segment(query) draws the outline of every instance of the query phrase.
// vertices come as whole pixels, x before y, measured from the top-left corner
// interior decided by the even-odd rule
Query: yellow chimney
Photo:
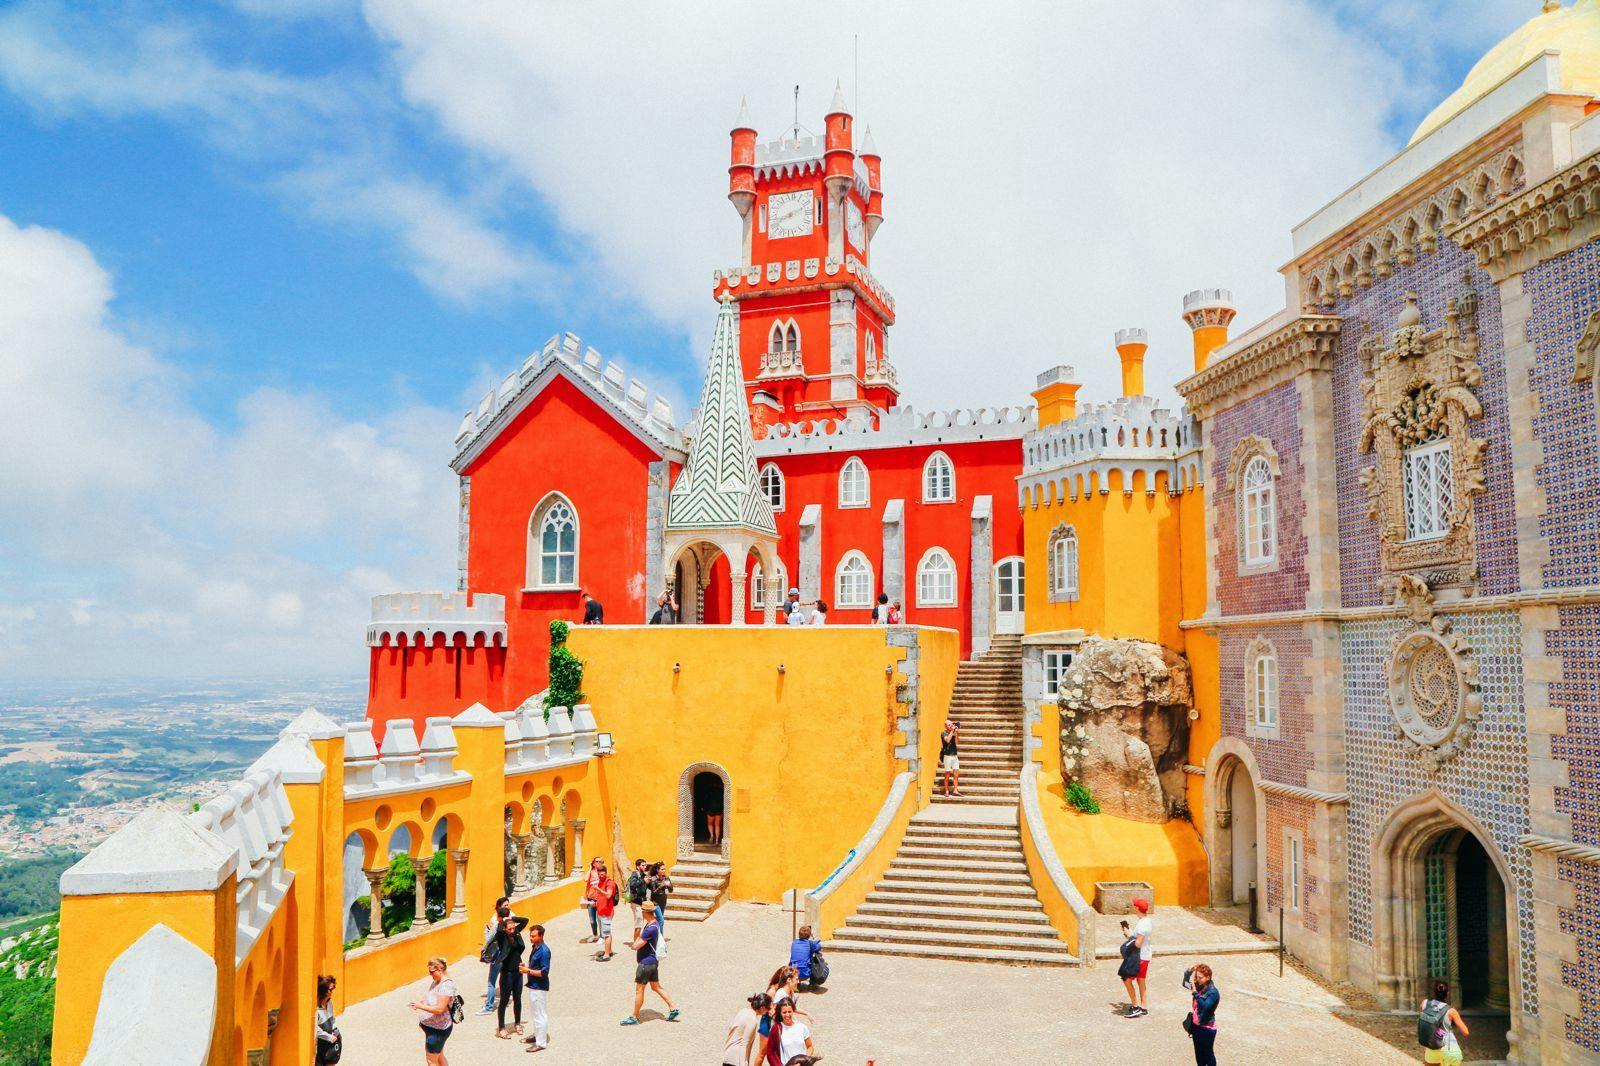
[[[1192,330],[1195,372],[1204,370],[1212,353],[1228,341],[1228,328],[1237,312],[1231,291],[1224,289],[1202,289],[1189,292],[1183,300],[1183,318]]]
[[[1130,328],[1116,331],[1115,346],[1121,363],[1122,385],[1122,395],[1128,397],[1144,395],[1143,363],[1147,347],[1147,333],[1144,329]]]
[[[1043,427],[1070,421],[1076,415],[1076,394],[1082,385],[1071,380],[1076,374],[1071,366],[1059,365],[1038,375],[1036,388],[1032,394],[1036,403],[1039,425]]]

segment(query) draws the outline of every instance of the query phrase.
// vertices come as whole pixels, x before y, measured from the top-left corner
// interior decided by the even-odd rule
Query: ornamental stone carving
[[[1484,488],[1483,459],[1484,439],[1470,436],[1469,421],[1482,416],[1482,406],[1474,391],[1482,378],[1477,356],[1479,341],[1473,321],[1475,299],[1450,300],[1443,328],[1425,331],[1415,293],[1408,293],[1389,348],[1381,351],[1374,333],[1359,346],[1368,364],[1362,387],[1366,397],[1360,449],[1375,454],[1377,463],[1357,475],[1368,496],[1368,516],[1378,523],[1385,598],[1393,603],[1401,574],[1417,575],[1427,587],[1468,590],[1477,578],[1472,501]],[[1445,471],[1433,470],[1430,477],[1447,473],[1450,480],[1437,491],[1422,485],[1411,486],[1415,498],[1429,492],[1428,505],[1439,508],[1438,527],[1419,534],[1408,530],[1406,464],[1409,449],[1434,443],[1449,443],[1449,458]]]
[[[1269,439],[1258,435],[1247,435],[1238,441],[1231,452],[1226,474],[1226,486],[1229,492],[1238,490],[1245,465],[1253,457],[1259,455],[1265,458],[1274,480],[1281,476],[1281,468],[1279,456]]]
[[[1482,711],[1479,668],[1474,650],[1453,630],[1450,621],[1432,610],[1432,596],[1417,578],[1407,575],[1399,591],[1408,608],[1407,625],[1394,639],[1388,670],[1390,708],[1400,737],[1417,749],[1430,772],[1437,772],[1441,765],[1464,750],[1474,734]]]
[[[1574,381],[1581,382],[1595,380],[1597,351],[1600,351],[1600,310],[1590,315],[1575,350],[1574,367]]]

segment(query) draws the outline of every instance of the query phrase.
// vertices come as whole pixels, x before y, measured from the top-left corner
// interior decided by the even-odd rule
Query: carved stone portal
[[[1442,329],[1424,331],[1415,293],[1409,293],[1392,337],[1394,346],[1379,352],[1375,334],[1360,346],[1369,363],[1362,385],[1366,398],[1360,449],[1376,453],[1376,464],[1358,475],[1369,496],[1369,516],[1378,522],[1385,599],[1393,602],[1400,574],[1418,574],[1429,587],[1468,589],[1477,581],[1472,501],[1484,489],[1483,460],[1484,439],[1470,436],[1468,422],[1483,415],[1474,390],[1482,379],[1477,357],[1479,341],[1472,317],[1475,300],[1466,300],[1464,308],[1451,298]],[[1406,464],[1409,449],[1448,441],[1450,483],[1443,489],[1443,528],[1420,536],[1407,529]],[[1414,485],[1414,493],[1433,492]]]
[[[1449,620],[1433,612],[1433,596],[1417,577],[1405,574],[1397,589],[1408,610],[1406,627],[1394,639],[1388,671],[1390,707],[1401,738],[1417,748],[1429,770],[1435,772],[1445,762],[1461,752],[1471,740],[1482,712],[1479,669],[1474,650],[1453,630]]]

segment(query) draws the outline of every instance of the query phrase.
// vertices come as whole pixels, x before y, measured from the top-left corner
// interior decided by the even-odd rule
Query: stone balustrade
[[[775,378],[797,376],[803,373],[803,362],[802,353],[798,351],[767,351],[760,354],[757,376],[764,378]]]
[[[908,404],[878,413],[875,419],[854,413],[846,417],[775,423],[756,442],[756,453],[761,459],[778,455],[820,453],[845,449],[868,449],[1023,438],[1037,427],[1034,405],[957,409],[919,413]]]
[[[504,646],[506,640],[505,597],[499,594],[455,592],[411,592],[380,595],[372,599],[371,620],[367,628],[367,644],[372,647],[397,644],[426,647],[442,637],[446,644]]]
[[[451,718],[440,716],[426,719],[423,741],[419,741],[414,724],[409,719],[393,719],[386,724],[381,748],[374,745],[373,722],[367,721],[349,726],[346,731],[344,769],[345,795],[351,799],[432,788],[466,779],[467,775],[455,768],[454,761],[458,752]],[[507,734],[507,751],[512,751],[513,738]]]

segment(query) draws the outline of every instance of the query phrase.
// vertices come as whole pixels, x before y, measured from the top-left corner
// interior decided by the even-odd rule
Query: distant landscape
[[[0,938],[16,920],[53,912],[57,905],[57,883],[60,872],[151,803],[166,803],[185,810],[223,790],[275,740],[280,729],[306,707],[315,707],[338,722],[360,720],[365,706],[365,679],[359,677],[312,681],[300,679],[186,682],[84,682],[10,686],[0,691]]]

